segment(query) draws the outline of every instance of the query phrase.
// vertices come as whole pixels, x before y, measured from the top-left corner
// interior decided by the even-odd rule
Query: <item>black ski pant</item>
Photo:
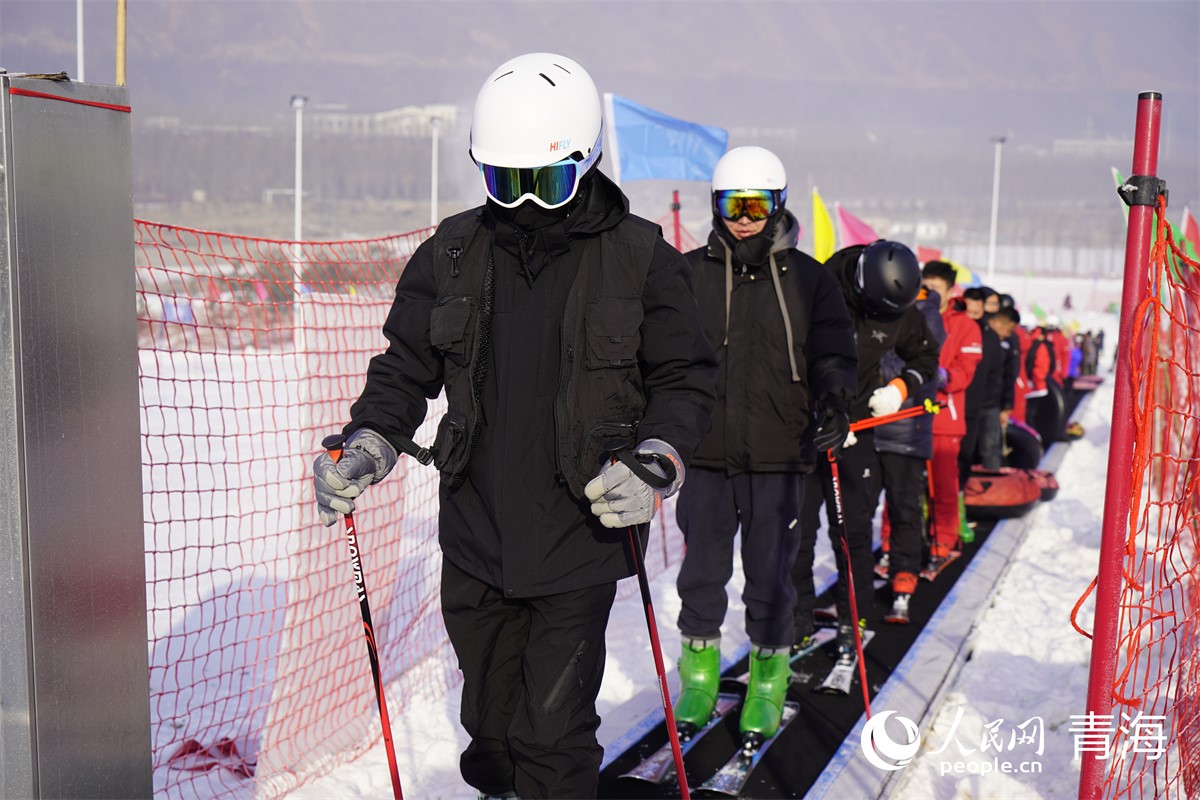
[[[849,548],[858,617],[870,619],[874,612],[872,524],[880,489],[880,463],[875,448],[873,431],[867,430],[857,434],[857,444],[842,450],[838,460],[841,497],[845,521],[844,534]],[[817,472],[807,480],[806,495],[800,519],[800,548],[792,570],[792,578],[797,594],[794,619],[794,637],[796,642],[812,632],[815,597],[813,570],[817,533],[820,526],[819,511],[824,501],[828,523],[828,533],[838,568],[837,607],[839,622],[848,623],[853,619],[849,604],[848,573],[842,546],[843,527],[837,524],[831,465],[825,457],[819,455]]]
[[[803,473],[740,473],[729,477],[724,471],[691,467],[677,505],[677,521],[686,541],[686,552],[676,582],[682,605],[677,624],[684,637],[713,637],[719,635],[728,605],[726,587],[732,575],[734,540],[740,526],[742,563],[744,575],[745,630],[752,643],[767,648],[791,647],[794,594],[790,573],[798,544],[797,520],[801,512]]]
[[[443,558],[441,595],[443,617],[464,678],[460,718],[472,741],[460,758],[463,780],[484,794],[499,795],[514,791],[522,798],[595,798],[603,752],[595,737],[600,721],[595,706],[605,663],[605,633],[617,586],[614,582],[546,597],[507,599],[501,590],[471,576]]]
[[[976,461],[976,452],[983,425],[981,415],[966,415],[965,422],[966,429],[960,444],[958,459],[959,483],[959,491],[961,492],[970,476],[972,467]]]
[[[878,454],[883,488],[886,492],[886,507],[890,529],[889,558],[889,576],[894,580],[897,575],[905,572],[915,577],[921,569],[923,546],[923,527],[921,499],[925,494],[925,460],[918,457],[885,452]],[[875,513],[872,505],[872,518]]]

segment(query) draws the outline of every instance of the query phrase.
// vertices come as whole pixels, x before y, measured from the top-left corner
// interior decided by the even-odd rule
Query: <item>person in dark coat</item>
[[[851,246],[835,253],[825,265],[839,285],[854,324],[858,361],[855,393],[850,404],[851,423],[897,412],[906,399],[937,376],[938,350],[921,313],[912,306],[921,288],[921,272],[916,256],[902,243],[879,240],[869,245]],[[812,571],[821,503],[825,503],[829,535],[838,565],[839,650],[847,654],[855,649],[849,589],[853,585],[859,620],[873,618],[873,582],[872,523],[881,485],[881,476],[892,470],[908,470],[911,475],[892,475],[893,484],[908,483],[912,491],[896,498],[893,507],[903,526],[920,528],[920,463],[912,473],[913,462],[878,453],[875,444],[876,429],[872,428],[851,435],[839,457],[839,478],[845,526],[837,525],[832,469],[826,458],[818,462],[818,480],[809,481],[800,523],[801,547],[792,571],[798,598],[795,615],[795,642],[800,645],[813,631],[814,591]],[[893,351],[904,364],[899,374],[885,381],[882,372],[883,358]],[[843,536],[851,559],[848,566],[842,547]]]
[[[794,520],[801,515],[803,477],[814,469],[818,450],[840,447],[848,432],[847,404],[854,392],[856,358],[852,325],[836,282],[818,262],[795,248],[800,225],[785,207],[787,184],[785,168],[774,154],[760,147],[741,147],[724,154],[713,174],[713,229],[706,246],[689,252],[703,328],[718,357],[717,400],[712,427],[693,455],[687,487],[680,495],[676,514],[688,547],[676,582],[682,603],[678,621],[683,643],[679,667],[681,690],[674,712],[684,734],[707,723],[715,703],[720,673],[720,635],[727,608],[726,586],[732,574],[734,537],[741,528],[746,630],[752,644],[749,685],[739,721],[745,744],[752,747],[777,731],[790,673],[794,593],[789,572],[799,544]]]
[[[966,431],[961,443],[958,457],[960,488],[965,486],[973,465],[979,462],[980,437],[987,430],[988,442],[983,446],[998,457],[999,433],[1000,390],[1006,365],[1006,354],[997,335],[987,323],[984,308],[986,294],[983,289],[972,287],[964,291],[965,315],[979,326],[981,338],[982,355],[966,393],[965,419]]]
[[[925,486],[933,453],[933,416],[927,414],[893,422],[875,429],[875,447],[882,462],[892,461],[894,466],[882,472],[882,487],[887,496],[881,532],[883,554],[878,571],[889,578],[893,594],[893,606],[890,618],[899,622],[906,618],[912,595],[916,592],[923,554],[923,523],[920,517],[920,497],[927,494]],[[939,351],[946,334],[939,309],[941,301],[936,291],[922,287],[913,306],[923,315],[930,336]],[[901,408],[909,408],[937,400],[938,376],[935,370],[933,375],[906,399]],[[890,380],[903,374],[904,361],[893,349],[885,355],[881,365],[883,380]],[[917,506],[917,518],[913,518],[909,504]]]
[[[439,534],[442,556],[441,613],[463,674],[461,720],[471,740],[459,763],[464,780],[486,796],[595,797],[603,751],[594,736],[600,722],[595,706],[605,662],[605,632],[618,580],[634,573],[627,526],[649,522],[658,506],[684,480],[684,468],[709,424],[717,363],[699,322],[687,261],[664,241],[657,226],[632,215],[620,189],[598,171],[602,106],[593,82],[581,65],[561,56],[537,52],[510,60],[489,77],[476,98],[470,153],[480,168],[488,198],[483,206],[445,219],[414,254],[399,279],[395,300],[383,327],[388,349],[371,360],[362,393],[350,410],[346,448],[337,464],[323,454],[313,466],[319,513],[327,526],[354,508],[354,497],[386,475],[427,412],[427,403],[444,389],[448,405],[432,449],[441,474]],[[613,449],[636,451],[672,483],[655,490],[610,456]]]

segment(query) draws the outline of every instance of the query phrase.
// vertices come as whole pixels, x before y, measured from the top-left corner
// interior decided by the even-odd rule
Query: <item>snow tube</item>
[[[1038,467],[1044,452],[1041,440],[1037,433],[1026,424],[1014,418],[1010,418],[1008,426],[1005,430],[1003,460],[1005,466],[1030,469]]]
[[[1095,390],[1104,380],[1104,375],[1082,375],[1074,378],[1072,382],[1072,389],[1081,392],[1086,392]]]
[[[1041,494],[1040,499],[1044,502],[1051,501],[1057,496],[1059,489],[1059,485],[1054,474],[1046,470],[1034,469],[1026,470],[1038,484]]]
[[[994,471],[975,466],[964,488],[964,499],[966,515],[970,519],[1001,519],[1024,515],[1038,503],[1042,496],[1042,489],[1037,479],[1026,469],[1003,468]]]

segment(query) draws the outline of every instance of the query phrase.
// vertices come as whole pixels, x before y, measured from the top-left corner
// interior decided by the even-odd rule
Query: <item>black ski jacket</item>
[[[387,435],[411,436],[426,414],[427,402],[445,389],[450,408],[438,431],[442,477],[438,537],[445,557],[461,570],[515,597],[545,596],[612,582],[632,574],[627,531],[604,528],[581,497],[583,485],[602,468],[601,446],[613,440],[625,446],[656,437],[674,446],[686,462],[707,427],[714,398],[715,358],[700,327],[687,263],[649,222],[629,215],[627,198],[600,172],[591,175],[566,217],[528,219],[489,205],[445,220],[436,234],[418,248],[404,270],[384,330],[389,348],[370,362],[365,389],[353,407],[346,433],[364,425]],[[491,325],[481,325],[485,278],[492,273]]]
[[[927,414],[879,426],[875,430],[875,451],[899,454],[927,460],[932,458],[933,415]],[[940,296],[935,292],[922,289],[914,306],[923,316],[927,329],[939,352],[947,336],[940,310]],[[902,403],[902,410],[921,405],[927,400],[936,400],[938,378],[936,374]],[[888,353],[881,362],[882,376],[886,382],[901,375],[905,367],[904,361],[894,351]]]
[[[965,417],[977,419],[988,408],[1000,409],[1002,402],[1002,388],[1009,352],[1001,346],[999,337],[986,321],[986,317],[976,321],[982,331],[982,357],[977,367],[973,378],[966,391],[966,404]]]
[[[767,240],[755,242],[757,252],[744,241],[735,244],[717,219],[707,246],[689,252],[703,329],[718,356],[717,398],[712,428],[699,444],[692,464],[735,474],[742,472],[809,472],[814,468],[816,452],[811,442],[814,414],[822,403],[848,404],[854,391],[856,359],[852,325],[836,283],[819,262],[794,248],[799,226],[786,210]],[[736,254],[744,254],[752,263],[744,263]]]
[[[855,274],[859,256],[866,246],[856,244],[833,254],[825,265],[837,280],[854,323],[855,337],[858,360],[856,391],[849,408],[851,422],[872,416],[868,403],[873,392],[895,377],[902,379],[906,387],[906,397],[914,394],[920,386],[937,376],[939,345],[930,334],[922,313],[913,306],[894,316],[869,316],[855,290]],[[900,374],[884,378],[881,362],[889,351],[894,351],[905,364]]]

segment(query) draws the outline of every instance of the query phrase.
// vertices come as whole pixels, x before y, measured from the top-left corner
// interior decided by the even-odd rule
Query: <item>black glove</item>
[[[824,454],[831,449],[835,457],[839,455],[850,432],[850,422],[845,403],[838,397],[829,396],[818,402],[817,427],[814,439],[814,443],[820,453]]]

